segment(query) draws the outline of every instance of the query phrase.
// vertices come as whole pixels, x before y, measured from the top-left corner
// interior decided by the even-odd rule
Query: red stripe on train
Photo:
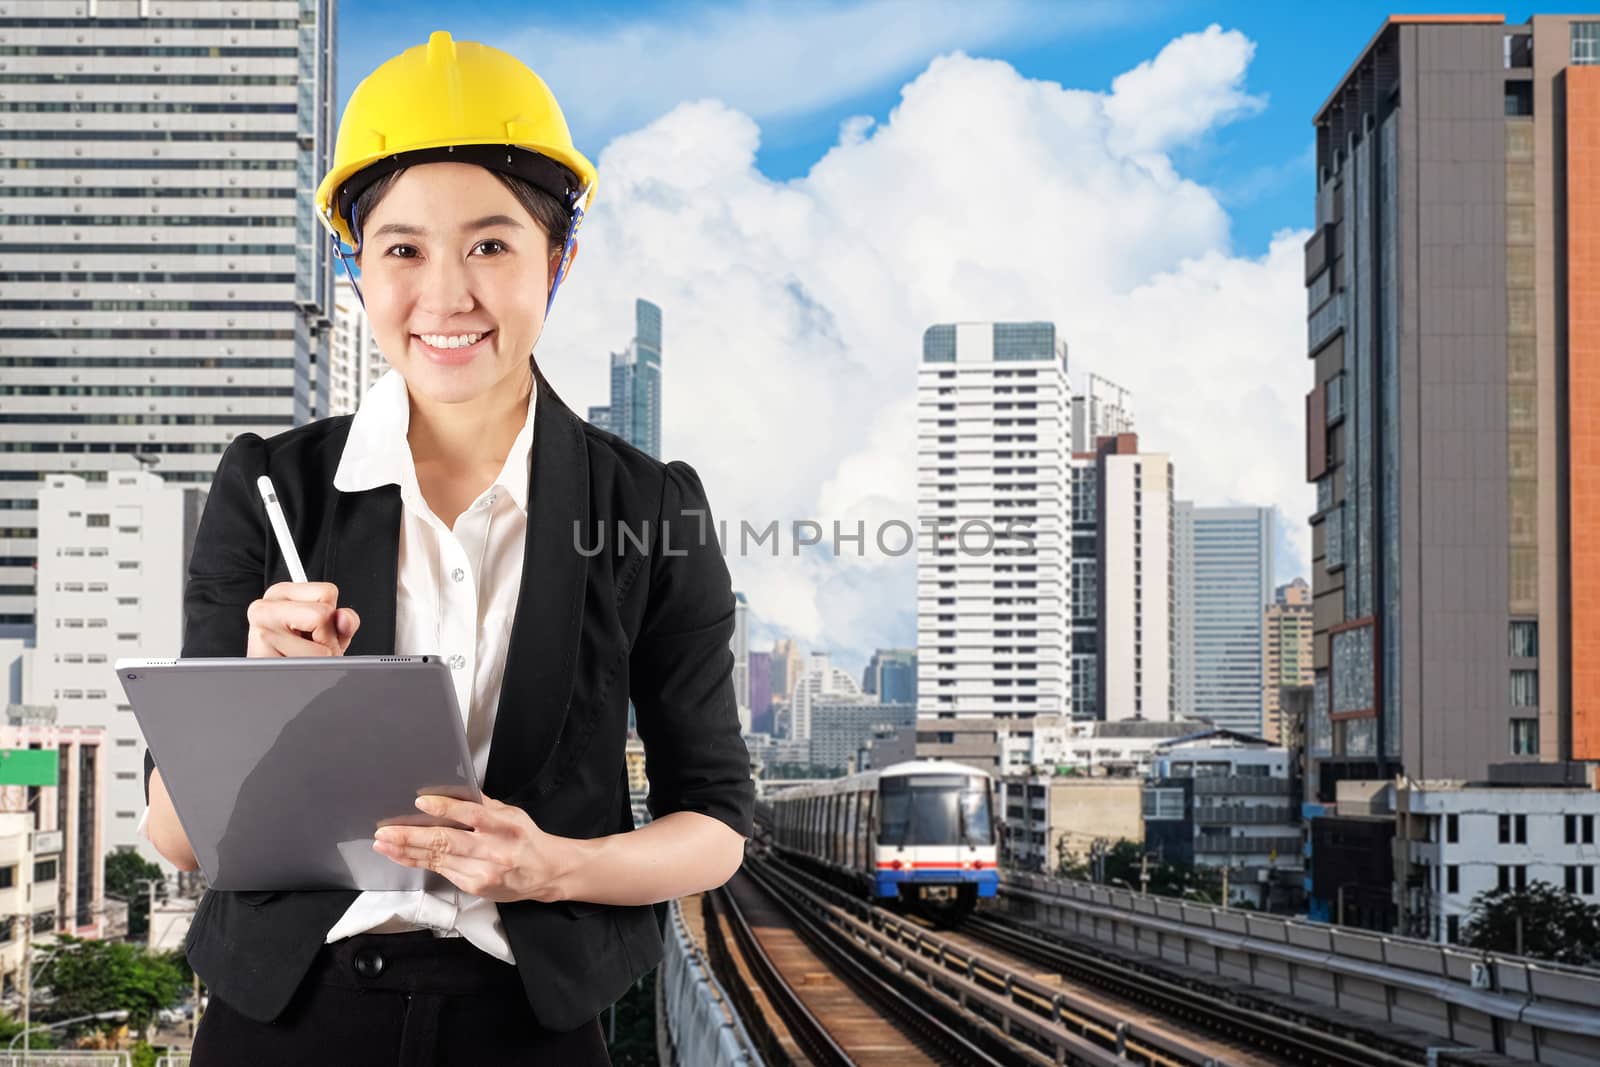
[[[905,869],[909,868],[950,869],[996,868],[998,864],[994,861],[970,861],[970,866],[963,868],[962,864],[947,861],[941,862],[922,862],[910,863],[903,861],[881,861],[877,863],[878,869]]]

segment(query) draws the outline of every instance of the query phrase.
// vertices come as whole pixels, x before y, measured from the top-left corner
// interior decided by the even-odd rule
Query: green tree
[[[136,852],[119,850],[107,854],[105,865],[105,890],[108,895],[129,902],[129,937],[133,940],[146,940],[149,920],[149,899],[147,889],[139,883],[141,879],[164,880],[163,871],[159,866],[146,860]],[[162,887],[158,886],[158,896],[163,896]]]
[[[131,943],[87,940],[64,934],[58,937],[59,948],[42,969],[38,979],[40,988],[48,991],[48,1001],[37,1010],[38,1018],[48,1021],[126,1009],[129,1013],[127,1024],[134,1032],[146,1031],[159,1009],[175,1002],[187,985],[182,971],[169,953],[155,954]]]
[[[20,1035],[23,1029],[20,1021],[5,1015],[0,1015],[0,1047],[8,1045],[13,1037]],[[36,1030],[29,1039],[30,1046],[34,1049],[51,1049],[56,1048],[55,1034],[48,1031]],[[36,1026],[40,1020],[34,1019]]]
[[[1600,906],[1590,905],[1575,895],[1538,880],[1523,890],[1498,889],[1481,893],[1475,897],[1460,941],[1468,947],[1510,954],[1518,952],[1520,923],[1521,954],[1534,958],[1581,966],[1600,962]]]

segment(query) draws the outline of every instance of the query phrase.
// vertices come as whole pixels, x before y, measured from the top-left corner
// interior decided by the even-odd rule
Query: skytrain
[[[995,896],[999,882],[993,809],[995,792],[991,775],[958,762],[914,760],[838,779],[785,789],[769,798],[773,849],[787,858],[805,858],[812,866],[824,868],[835,881],[856,888],[872,900],[896,902],[941,921],[954,921],[972,911],[978,898]]]

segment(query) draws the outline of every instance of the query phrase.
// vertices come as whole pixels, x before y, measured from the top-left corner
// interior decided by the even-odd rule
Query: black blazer
[[[664,463],[578,418],[541,380],[536,401],[525,561],[483,789],[488,796],[523,807],[543,830],[565,837],[592,838],[633,829],[624,758],[629,700],[644,744],[653,818],[682,809],[703,812],[750,836],[755,794],[731,680],[735,598],[699,477],[686,462]],[[185,593],[184,657],[244,656],[247,645],[247,605],[287,575],[254,483],[270,473],[311,579],[333,581],[362,619],[348,654],[393,654],[401,503],[398,485],[347,494],[331,487],[353,416],[324,419],[268,438],[243,433],[224,451],[196,534]],[[664,949],[654,907],[521,901],[497,905],[533,1010],[542,1026],[563,1031],[588,1022],[660,961]],[[248,1017],[269,1022],[285,1008],[331,928],[357,896],[356,891],[208,892],[199,904],[186,944],[188,961],[219,997]],[[154,761],[146,752],[146,794]]]

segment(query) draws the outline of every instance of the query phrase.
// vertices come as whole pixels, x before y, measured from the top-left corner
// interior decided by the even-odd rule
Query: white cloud
[[[1115,78],[1105,109],[1116,125],[1109,140],[1115,149],[1131,154],[1160,153],[1188,142],[1221,124],[1265,108],[1265,98],[1249,95],[1242,90],[1245,73],[1256,45],[1238,31],[1225,31],[1213,23],[1203,32],[1184,35],[1169,42],[1153,60],[1148,60]]]
[[[841,521],[848,530],[893,519],[915,521],[914,388],[922,331],[933,322],[1046,318],[1070,343],[1073,378],[1093,369],[1132,389],[1144,447],[1174,454],[1180,495],[1206,503],[1279,504],[1303,552],[1310,499],[1303,478],[1304,319],[1298,232],[1280,232],[1260,259],[1231,256],[1227,216],[1213,191],[1183,177],[1161,150],[1248,109],[1241,87],[1251,45],[1238,35],[1209,31],[1181,39],[1103,94],[1027,79],[1005,63],[954,54],[937,59],[903,89],[901,102],[882,123],[845,122],[838,143],[801,179],[771,182],[754,166],[760,130],[751,117],[714,99],[686,104],[610,144],[600,156],[600,194],[579,261],[539,350],[542,362],[574,409],[604,401],[606,354],[626,342],[636,295],[664,308],[664,451],[693,463],[705,479],[715,516],[730,523],[730,567],[759,621],[758,640],[776,629],[859,660],[874,647],[914,640],[914,557],[834,560],[816,549],[794,555],[786,532],[778,555],[738,555],[738,522]],[[1173,118],[1179,84],[1214,101]]]

